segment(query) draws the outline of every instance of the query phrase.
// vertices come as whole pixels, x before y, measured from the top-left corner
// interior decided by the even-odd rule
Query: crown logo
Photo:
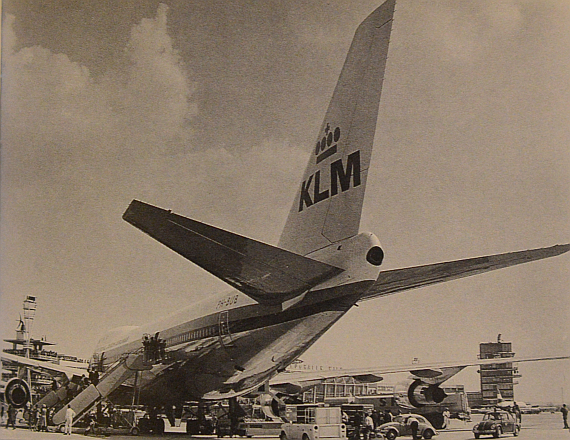
[[[334,132],[331,130],[330,123],[327,123],[324,131],[324,135],[321,140],[317,141],[315,150],[316,160],[316,164],[320,163],[320,162],[329,157],[337,152],[337,142],[339,141],[341,134],[340,128],[337,126],[334,130]]]

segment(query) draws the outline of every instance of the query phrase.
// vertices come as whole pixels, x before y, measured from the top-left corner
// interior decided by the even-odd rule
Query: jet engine
[[[23,408],[31,399],[31,394],[30,387],[27,382],[22,379],[16,378],[12,378],[6,383],[4,394],[6,403],[10,404],[16,408]]]
[[[428,384],[419,379],[416,379],[411,382],[398,384],[395,391],[396,400],[400,406],[408,409],[419,408],[428,405],[432,405],[440,403],[448,396],[438,384]]]

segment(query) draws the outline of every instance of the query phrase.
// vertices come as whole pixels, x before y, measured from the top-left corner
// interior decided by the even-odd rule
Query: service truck
[[[281,425],[280,440],[347,440],[346,426],[342,421],[342,416],[341,409],[337,407],[329,407],[310,405],[296,405],[288,408],[286,419],[287,417],[288,422]]]

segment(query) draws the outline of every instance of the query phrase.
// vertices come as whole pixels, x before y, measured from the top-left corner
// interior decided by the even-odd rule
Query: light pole
[[[30,343],[31,337],[31,331],[37,307],[36,298],[32,296],[27,296],[24,302],[23,306],[24,314],[25,332],[24,336],[25,340],[25,349],[26,357],[30,357],[30,353],[31,347]]]
[[[31,346],[31,331],[37,307],[36,298],[28,295],[24,301],[23,307],[24,315],[24,329],[25,351],[25,357],[30,358]],[[31,385],[31,370],[28,368],[26,368],[26,375],[27,383]]]

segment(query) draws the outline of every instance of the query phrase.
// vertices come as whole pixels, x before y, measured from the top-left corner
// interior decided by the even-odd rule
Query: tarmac
[[[570,440],[570,430],[562,428],[562,417],[560,413],[540,413],[542,414],[523,415],[523,426],[518,439],[523,440],[535,439],[548,440]],[[7,440],[54,440],[67,438],[64,434],[53,432],[34,432],[24,428],[8,429],[2,426],[0,430],[0,439]],[[69,440],[92,438],[112,438],[112,440],[132,440],[137,439],[144,440],[155,439],[168,440],[181,440],[191,438],[180,428],[168,428],[163,436],[155,435],[141,435],[134,437],[129,435],[95,436],[86,436],[76,433],[69,436]],[[465,440],[474,438],[472,428],[479,418],[476,414],[471,422],[463,422],[453,419],[449,429],[441,430],[435,439],[440,440]],[[272,436],[257,436],[252,439],[275,440],[279,438]],[[216,439],[216,436],[204,436],[200,435],[193,438],[204,440]],[[510,434],[504,434],[501,438],[515,438]],[[483,436],[482,439],[493,438],[489,436]],[[406,440],[412,437],[401,437]]]

